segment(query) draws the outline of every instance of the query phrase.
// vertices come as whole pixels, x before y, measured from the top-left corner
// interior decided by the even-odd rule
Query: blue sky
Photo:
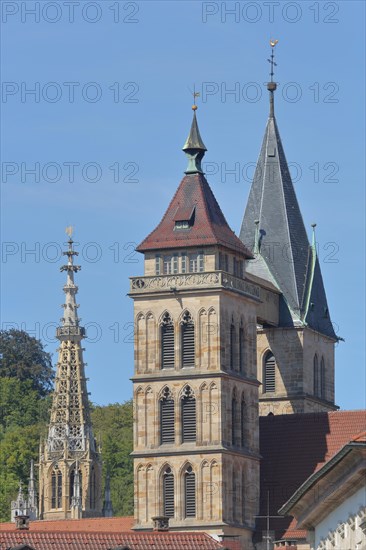
[[[365,215],[364,184],[365,2],[202,2],[108,1],[57,2],[2,2],[2,265],[2,328],[16,325],[40,337],[57,360],[54,326],[61,316],[63,275],[59,273],[61,247],[65,241],[65,226],[74,225],[82,271],[78,274],[80,314],[88,330],[85,357],[92,401],[101,404],[123,401],[131,397],[132,387],[129,379],[133,374],[132,301],[127,296],[130,276],[143,274],[142,256],[133,249],[156,225],[181,179],[186,163],[181,150],[191,124],[192,85],[201,93],[198,116],[201,133],[208,150],[205,158],[209,182],[232,228],[238,233],[250,187],[250,177],[260,149],[268,112],[268,99],[264,84],[268,79],[269,38],[278,38],[276,78],[280,85],[276,93],[276,114],[285,151],[290,164],[306,228],[316,221],[319,255],[331,314],[339,335],[345,339],[336,349],[336,401],[343,409],[364,407],[364,231]]]

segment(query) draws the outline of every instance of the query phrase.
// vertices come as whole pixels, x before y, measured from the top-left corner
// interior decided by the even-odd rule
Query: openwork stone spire
[[[74,283],[74,276],[82,267],[73,264],[74,256],[79,255],[73,248],[73,241],[71,237],[68,242],[68,250],[64,253],[68,258],[68,263],[59,269],[67,272],[67,280],[63,289],[65,293],[64,315],[61,319],[62,324],[57,330],[56,334],[61,344],[59,350],[59,361],[57,365],[56,380],[49,430],[48,443],[49,452],[56,452],[66,448],[72,452],[80,452],[85,451],[88,444],[95,451],[95,446],[91,426],[83,359],[82,354],[81,341],[85,336],[85,329],[79,325],[79,320],[77,311],[78,307],[75,297],[79,288]]]
[[[79,254],[74,249],[70,230],[67,250],[63,253],[67,258],[67,263],[60,268],[61,272],[66,272],[66,283],[63,288],[65,294],[64,313],[56,333],[57,337],[60,342],[58,362],[56,368],[55,386],[47,439],[40,449],[40,486],[39,490],[40,500],[40,519],[79,517],[95,517],[101,515],[101,464],[92,429],[81,341],[86,335],[85,330],[80,324],[76,299],[78,289],[73,276],[80,270],[80,266],[74,264],[74,258]]]

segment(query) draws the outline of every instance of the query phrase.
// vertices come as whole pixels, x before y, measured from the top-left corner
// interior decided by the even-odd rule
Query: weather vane
[[[271,59],[268,59],[268,61],[271,65],[271,70],[270,74],[271,78],[271,82],[273,82],[274,70],[274,66],[277,66],[277,63],[275,63],[274,58],[274,49],[278,42],[278,41],[276,38],[275,40],[271,39],[270,41],[271,51]]]
[[[200,97],[200,92],[196,92],[195,86],[194,84],[193,92],[190,90],[193,97],[194,102],[193,103],[192,110],[195,111],[197,110],[196,99],[198,97]]]
[[[73,226],[70,225],[66,227],[65,232],[69,237],[71,240],[74,230]]]

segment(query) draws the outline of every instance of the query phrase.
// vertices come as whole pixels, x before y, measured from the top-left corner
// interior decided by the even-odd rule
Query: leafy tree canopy
[[[21,381],[30,381],[32,389],[36,390],[41,396],[45,395],[51,391],[54,374],[51,361],[51,355],[44,350],[41,342],[24,331],[13,329],[0,331],[0,378],[16,378]]]

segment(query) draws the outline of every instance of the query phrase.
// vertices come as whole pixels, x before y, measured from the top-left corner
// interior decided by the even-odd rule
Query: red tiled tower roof
[[[243,255],[248,258],[254,257],[230,228],[204,175],[198,172],[193,174],[186,174],[182,180],[160,223],[144,240],[136,249],[141,252],[160,249],[196,247],[211,245],[220,245]],[[175,229],[175,221],[190,221],[190,229]]]
[[[306,480],[310,476],[338,452],[341,448],[363,432],[366,425],[366,411],[358,410],[270,416],[260,418],[260,452],[262,456],[260,488],[260,515],[264,517],[267,513],[267,495],[269,490],[270,498],[270,516],[278,516],[278,511],[285,503]],[[270,519],[270,530],[276,530],[276,540],[285,539],[306,539],[306,531],[296,529],[296,520],[290,517]],[[262,531],[266,531],[266,520],[262,519],[257,522],[257,537],[261,537]]]

